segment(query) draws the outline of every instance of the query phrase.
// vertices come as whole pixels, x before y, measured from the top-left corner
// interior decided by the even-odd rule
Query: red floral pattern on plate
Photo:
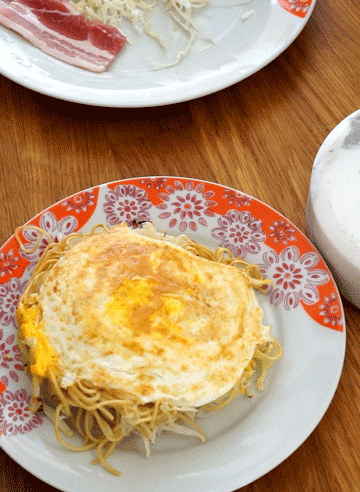
[[[12,380],[18,382],[19,378],[17,371],[24,371],[20,350],[16,343],[14,333],[6,338],[2,329],[0,329],[0,368],[3,373],[6,370]]]
[[[7,252],[1,251],[0,254],[0,277],[4,277],[7,274],[11,276],[13,273],[13,271],[19,268],[19,256],[15,256],[13,251],[15,250],[11,249]]]
[[[20,282],[20,279],[14,277],[6,283],[2,284],[0,282],[0,322],[2,327],[6,327],[15,324],[15,314],[19,298],[25,287],[27,281]]]
[[[269,237],[274,239],[274,242],[277,243],[281,242],[284,246],[289,244],[287,243],[296,241],[296,235],[295,237],[296,230],[294,226],[288,222],[282,219],[282,220],[274,222],[272,226],[269,226],[270,231]]]
[[[321,310],[319,314],[323,317],[323,321],[325,325],[330,324],[328,325],[334,328],[343,325],[343,319],[341,306],[337,297],[333,291],[329,296],[324,296],[323,303],[320,307]]]
[[[77,194],[61,202],[62,206],[64,206],[68,212],[73,211],[77,214],[84,213],[88,212],[89,209],[94,206],[97,195],[94,190],[88,190]]]
[[[284,249],[280,255],[274,251],[267,252],[263,254],[263,262],[259,267],[265,278],[271,279],[273,284],[268,286],[268,290],[271,303],[278,305],[283,302],[286,310],[294,309],[298,306],[299,302],[310,305],[318,302],[320,296],[316,286],[325,284],[329,282],[330,278],[327,272],[316,268],[319,262],[319,256],[314,252],[308,252],[302,255],[297,247],[293,246]]]
[[[229,205],[234,205],[238,207],[239,208],[245,207],[249,207],[250,203],[253,199],[249,196],[238,191],[226,188],[223,197],[227,201]]]
[[[99,187],[77,193],[55,204],[36,216],[25,225],[22,229],[22,234],[21,238],[24,240],[23,233],[27,225],[37,226],[44,230],[56,241],[65,235],[82,228],[89,221],[95,210],[97,205],[99,191]],[[25,240],[33,244],[39,237],[33,230],[32,233],[28,232]],[[44,249],[48,243],[44,242],[39,249]]]
[[[20,257],[22,267],[20,276],[26,267],[30,273],[49,243],[49,236],[57,243],[62,237],[82,228],[90,219],[96,208],[99,191],[99,187],[94,188],[77,193],[55,204],[40,214],[35,217],[24,226],[18,234],[27,250],[19,250],[17,242],[16,242],[18,253]],[[48,234],[42,234],[40,238],[37,231],[27,226],[38,226]],[[36,246],[35,251],[31,250]],[[13,241],[12,237],[9,241]]]
[[[211,234],[215,239],[219,240],[219,246],[229,249],[235,256],[239,256],[245,259],[248,253],[257,254],[261,249],[261,243],[265,241],[266,235],[262,229],[262,221],[253,217],[251,213],[247,211],[240,212],[236,210],[230,210],[226,215],[219,218],[218,221],[219,227],[212,229]]]
[[[158,217],[165,220],[170,219],[167,226],[170,228],[177,226],[182,233],[189,229],[196,232],[198,225],[207,227],[207,222],[206,217],[213,217],[214,213],[210,208],[217,204],[213,199],[214,191],[205,191],[205,183],[195,184],[195,181],[188,181],[184,183],[176,179],[173,185],[167,185],[165,188],[167,193],[159,193],[159,198],[162,198],[162,203],[156,207],[160,210],[164,210]]]
[[[35,229],[31,228],[32,223],[30,226],[24,226],[21,231],[21,239],[25,248],[19,251],[21,257],[29,262],[28,270],[32,271],[38,261],[46,248],[51,242],[59,242],[63,237],[76,231],[79,227],[77,219],[71,215],[62,217],[59,221],[53,211],[47,211],[39,218],[39,227],[46,233],[41,233]]]
[[[7,243],[1,248],[0,257],[0,275],[1,283],[5,283],[13,277],[18,277],[20,278],[23,274],[28,262],[22,258],[19,252],[19,246],[17,240],[12,236]]]
[[[309,10],[312,3],[312,0],[278,0],[279,3],[281,7],[282,7],[289,12],[301,18],[304,18],[307,14]]]
[[[141,179],[140,184],[145,184],[147,189],[153,188],[154,186],[155,190],[159,191],[164,187],[167,180],[167,178],[155,177],[151,177],[149,178],[145,178]]]
[[[106,214],[107,223],[112,226],[125,222],[130,227],[139,223],[139,222],[150,221],[149,209],[153,206],[150,200],[149,200],[145,191],[133,185],[118,185],[112,190],[110,189],[105,196],[105,202],[103,206],[104,211]]]
[[[43,422],[43,416],[31,413],[29,408],[31,397],[24,388],[14,391],[6,390],[0,395],[0,430],[3,435],[7,436],[11,435],[24,434],[38,427]]]

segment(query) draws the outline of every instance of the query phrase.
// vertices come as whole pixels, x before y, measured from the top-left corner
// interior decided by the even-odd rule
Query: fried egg
[[[56,368],[61,387],[65,389],[78,380],[85,380],[100,388],[104,388],[115,397],[125,391],[136,395],[144,403],[165,399],[196,407],[212,402],[224,395],[234,386],[253,357],[256,346],[268,340],[270,328],[262,323],[263,314],[248,277],[241,269],[199,257],[160,235],[149,237],[146,231],[134,230],[122,224],[98,234],[87,236],[72,247],[44,276],[37,296],[37,307],[41,314],[41,321],[36,321],[32,308],[21,312],[20,331],[23,337],[36,337],[38,342],[31,371],[45,378],[48,366]]]

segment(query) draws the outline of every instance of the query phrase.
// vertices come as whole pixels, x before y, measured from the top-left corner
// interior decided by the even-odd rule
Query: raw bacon
[[[41,50],[65,62],[96,72],[101,72],[105,70],[126,42],[126,38],[113,26],[106,25],[98,21],[87,20],[83,14],[77,10],[75,6],[67,0],[0,0],[0,24],[17,32]]]

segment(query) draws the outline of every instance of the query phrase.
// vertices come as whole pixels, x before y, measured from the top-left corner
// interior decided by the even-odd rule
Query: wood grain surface
[[[318,0],[312,16],[303,31],[284,53],[266,67],[242,82],[220,92],[192,101],[164,107],[140,109],[118,109],[98,108],[61,101],[36,93],[0,76],[0,201],[1,205],[0,238],[1,244],[13,233],[14,229],[51,204],[77,191],[102,183],[123,178],[152,175],[177,175],[214,181],[243,191],[265,202],[283,214],[301,230],[305,231],[305,209],[313,160],[324,138],[345,117],[360,107],[360,8],[358,0]],[[347,350],[344,368],[337,392],[323,419],[304,443],[281,464],[253,483],[241,488],[242,492],[280,491],[285,492],[316,491],[360,492],[360,460],[359,453],[360,431],[360,312],[344,300],[347,329]],[[24,492],[57,491],[25,471],[0,449],[0,492]]]

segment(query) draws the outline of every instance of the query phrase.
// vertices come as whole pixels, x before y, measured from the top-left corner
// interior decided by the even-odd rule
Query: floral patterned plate
[[[25,468],[46,482],[66,492],[94,492],[181,491],[188,490],[226,492],[239,488],[263,475],[289,456],[311,433],[325,413],[337,387],[343,364],[345,349],[345,331],[343,310],[339,294],[328,268],[308,239],[289,221],[267,205],[241,192],[213,183],[192,179],[169,177],[146,177],[130,179],[101,185],[73,195],[50,207],[28,222],[22,230],[25,242],[35,244],[38,235],[26,226],[33,223],[46,231],[54,240],[78,230],[86,231],[98,223],[114,225],[124,221],[136,228],[143,221],[152,221],[157,228],[174,235],[184,233],[210,247],[223,246],[250,262],[258,264],[265,277],[272,279],[273,283],[267,294],[257,296],[264,310],[265,322],[273,325],[273,332],[283,346],[283,357],[268,376],[266,389],[251,399],[238,398],[220,412],[203,419],[201,423],[208,437],[206,444],[183,436],[161,435],[156,442],[150,460],[145,459],[140,441],[136,438],[127,438],[109,460],[122,471],[121,477],[114,477],[97,465],[91,465],[92,451],[75,454],[61,447],[56,440],[52,424],[42,416],[29,414],[30,382],[24,373],[16,337],[15,311],[18,299],[49,239],[44,236],[33,254],[23,254],[12,236],[0,250],[0,427],[2,448]]]
[[[166,9],[167,2],[158,0],[154,17],[154,31],[159,32],[167,47],[166,51],[154,38],[136,32],[126,20],[121,25],[121,30],[130,40],[105,72],[95,73],[67,64],[44,53],[12,31],[0,25],[0,73],[12,80],[31,89],[60,99],[99,106],[114,107],[140,107],[157,106],[185,101],[215,92],[238,82],[258,71],[277,57],[295,40],[308,21],[314,8],[316,0],[211,0],[205,9],[194,8],[194,21],[211,40],[197,38],[187,56],[177,65],[158,70],[152,68],[150,59],[163,64],[176,60],[177,53],[185,48],[189,38],[182,29],[174,29]]]

